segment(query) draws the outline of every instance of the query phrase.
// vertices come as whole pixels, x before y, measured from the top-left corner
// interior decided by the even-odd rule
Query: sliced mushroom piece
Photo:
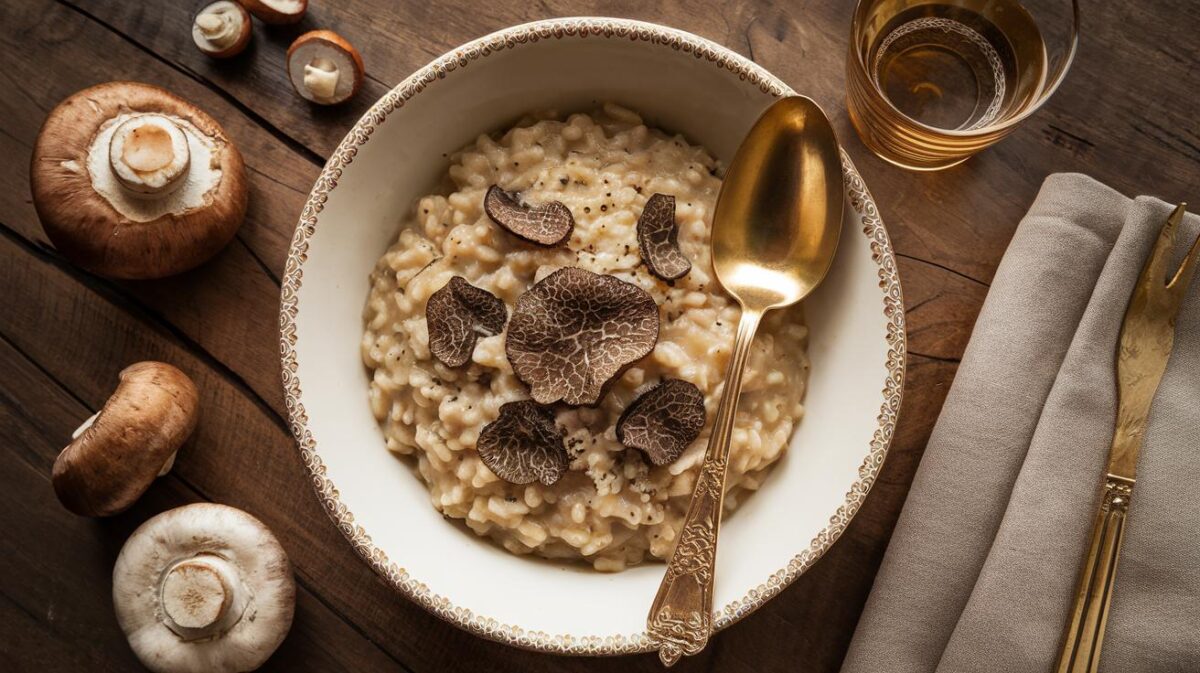
[[[554,272],[534,285],[518,298],[506,339],[506,354],[518,378],[529,386],[532,398],[543,405],[561,401],[573,405],[596,405],[611,385],[626,369],[654,349],[659,334],[659,311],[654,299],[640,287],[608,275],[600,275],[575,267],[565,267]]]
[[[547,485],[555,483],[567,470],[569,463],[561,432],[558,428],[553,410],[528,400],[502,404],[498,418],[484,427],[477,441],[476,447],[482,462],[500,478],[512,484],[527,484],[537,481]]]
[[[155,479],[170,471],[177,451],[195,429],[198,416],[198,394],[195,385],[185,373],[170,365],[158,362],[140,362],[124,369],[120,374],[120,383],[101,410],[75,431],[71,442],[58,456],[52,469],[52,484],[61,503],[71,512],[85,516],[108,516],[126,510],[146,491]]]
[[[365,68],[361,55],[353,46],[338,34],[327,30],[314,30],[298,37],[289,48],[287,54],[287,67],[290,81],[299,95],[311,102],[323,105],[331,105],[343,102],[354,96],[362,85],[365,75]]]
[[[240,0],[253,15],[265,23],[275,25],[281,25],[297,23],[303,18],[308,6],[308,0]]]
[[[690,271],[691,263],[681,250],[678,243],[678,228],[675,217],[675,196],[656,193],[649,198],[637,223],[637,237],[640,255],[650,272],[661,279],[670,281],[680,278]]]
[[[570,210],[559,201],[552,201],[535,206],[524,204],[518,194],[508,192],[493,184],[487,191],[484,201],[484,210],[490,219],[505,230],[526,241],[548,247],[562,244],[570,237],[575,224]]]
[[[270,530],[259,519],[233,507],[212,503],[198,503],[173,509],[149,519],[130,536],[118,556],[113,572],[113,598],[117,621],[142,664],[156,673],[235,673],[258,669],[277,648],[289,631],[294,614],[295,584],[287,554]]]
[[[704,396],[697,386],[687,381],[676,379],[664,379],[658,385],[642,394],[627,407],[619,418],[616,428],[617,438],[623,445],[643,451],[654,465],[661,466],[674,462],[699,435],[704,426],[706,418]]]
[[[217,253],[234,235],[244,219],[248,200],[243,158],[218,124],[200,109],[161,88],[133,82],[110,82],[77,92],[50,112],[36,140],[30,174],[33,202],[47,235],[65,256],[80,267],[105,276],[128,279],[158,278],[194,268]]]
[[[458,367],[470,361],[479,333],[490,336],[502,331],[508,318],[507,308],[502,300],[485,290],[473,286],[460,276],[454,276],[446,285],[432,294],[427,301],[426,312],[430,351],[439,360],[449,367]]]
[[[248,44],[252,33],[252,23],[250,15],[242,5],[231,0],[219,0],[202,8],[196,15],[193,22],[192,33],[194,43],[203,53],[214,58],[229,58],[242,52]]]

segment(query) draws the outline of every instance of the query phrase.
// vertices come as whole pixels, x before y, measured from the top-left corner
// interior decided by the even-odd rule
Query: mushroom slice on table
[[[242,5],[231,0],[219,0],[203,7],[196,15],[193,21],[192,32],[193,40],[199,50],[214,58],[229,58],[242,52],[248,44],[252,34],[251,16]]]
[[[74,432],[72,441],[58,456],[53,466],[52,483],[60,502],[70,511],[83,516],[108,516],[126,510],[145,492],[157,477],[167,473],[173,465],[176,452],[194,430],[198,416],[198,392],[193,382],[185,373],[170,365],[158,362],[140,362],[124,369],[120,374],[120,383],[101,410]]]
[[[365,75],[365,68],[361,55],[350,43],[336,33],[326,30],[314,30],[298,37],[289,48],[287,54],[287,66],[289,78],[294,88],[300,96],[311,102],[324,105],[338,104],[354,96],[362,85]]]
[[[115,278],[139,279],[165,277],[195,267],[216,254],[235,235],[248,207],[243,158],[219,125],[208,115],[190,103],[158,87],[132,82],[112,82],[85,89],[66,99],[48,114],[34,146],[30,177],[34,206],[47,234],[64,256],[88,271]]]
[[[119,554],[113,572],[113,600],[117,619],[137,657],[147,668],[158,673],[235,673],[257,669],[276,650],[292,625],[296,587],[287,554],[270,530],[258,519],[238,509],[214,503],[196,503],[158,514],[133,532]]]
[[[308,7],[308,0],[240,0],[251,13],[265,23],[278,25],[298,23],[303,17]]]

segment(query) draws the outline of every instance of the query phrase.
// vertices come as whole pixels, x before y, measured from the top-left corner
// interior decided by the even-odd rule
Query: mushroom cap
[[[567,471],[570,461],[564,446],[562,433],[558,428],[553,410],[529,400],[521,400],[501,405],[498,418],[482,428],[476,445],[481,461],[496,475],[507,482],[520,485],[537,481],[551,486]]]
[[[503,229],[528,242],[547,247],[557,246],[565,242],[572,234],[575,224],[571,211],[566,205],[558,201],[551,201],[534,206],[523,203],[517,194],[508,192],[494,184],[485,193],[484,208],[489,218]]]
[[[290,46],[287,52],[286,62],[289,78],[295,90],[301,97],[314,103],[327,105],[340,103],[354,96],[361,87],[365,77],[365,65],[359,52],[344,38],[331,30],[314,30],[299,36]],[[309,90],[304,81],[305,75],[305,66],[311,64],[316,59],[327,59],[333,62],[338,72],[338,79],[334,95],[327,99],[317,99]]]
[[[308,7],[308,0],[239,0],[251,13],[265,23],[275,25],[280,25],[298,23],[303,17]]]
[[[164,512],[148,520],[131,535],[120,552],[113,570],[113,600],[117,621],[142,664],[155,673],[233,673],[258,669],[277,648],[290,628],[294,614],[295,586],[291,565],[281,544],[260,520],[236,508],[213,503],[196,503]],[[219,628],[213,633],[186,635],[195,623],[207,623],[213,613],[187,605],[187,593],[181,610],[172,604],[180,590],[171,585],[172,570],[183,563],[218,567],[221,573],[206,573],[209,581],[181,578],[179,583],[200,593],[224,589],[229,596],[216,604],[223,614]],[[199,606],[212,606],[211,596],[191,596]],[[183,625],[173,618],[173,611],[186,618]]]
[[[249,42],[253,32],[250,14],[242,4],[233,0],[218,0],[203,5],[193,19],[192,35],[194,43],[201,52],[213,58],[229,58],[237,55],[244,51]],[[227,46],[223,47],[218,46],[206,38],[197,21],[199,17],[211,10],[235,12],[240,19],[239,31],[236,40]]]
[[[34,206],[49,238],[66,257],[84,269],[109,277],[131,279],[159,278],[193,268],[216,254],[233,237],[244,218],[247,205],[247,190],[243,158],[218,124],[199,108],[161,88],[141,83],[118,81],[97,85],[71,95],[50,112],[37,137],[32,158],[30,177]],[[120,194],[108,167],[108,147],[102,148],[104,157],[91,156],[94,144],[133,114],[159,114],[182,122],[195,146],[189,176],[183,185],[159,201],[142,201]],[[197,204],[173,210],[185,198]]]
[[[198,417],[198,392],[192,380],[182,371],[166,363],[145,361],[127,367],[119,375],[120,382],[101,410],[57,457],[52,470],[52,484],[61,503],[71,512],[85,516],[108,516],[126,510],[146,491],[154,480],[168,469],[175,453],[194,430]]]
[[[640,255],[648,270],[660,279],[669,281],[680,278],[690,271],[692,264],[679,247],[678,240],[679,231],[675,216],[675,196],[655,193],[647,201],[637,223],[636,229]]]
[[[426,307],[426,318],[429,337],[429,347],[432,354],[448,367],[457,367],[467,363],[471,358],[479,333],[493,335],[502,331],[508,318],[507,308],[502,300],[489,292],[471,285],[462,276],[453,276],[448,283],[429,297]]]
[[[695,384],[679,379],[664,379],[659,384],[642,394],[627,407],[621,415],[616,426],[617,439],[625,446],[642,450],[654,465],[661,466],[675,461],[699,435],[706,421],[706,411],[703,394]]]
[[[509,326],[505,344],[506,354],[517,377],[529,386],[532,399],[544,405],[560,401],[573,405],[596,405],[611,384],[632,364],[652,351],[659,336],[659,311],[654,299],[642,288],[613,276],[597,274],[577,267],[564,267],[543,278],[519,296]]]

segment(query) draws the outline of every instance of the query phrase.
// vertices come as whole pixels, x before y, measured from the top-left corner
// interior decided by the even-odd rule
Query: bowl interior
[[[636,109],[650,124],[685,135],[728,163],[742,137],[774,95],[716,63],[663,43],[593,35],[544,39],[489,53],[436,79],[381,121],[339,178],[317,220],[303,266],[296,319],[296,368],[309,431],[343,504],[381,552],[430,591],[478,617],[534,631],[583,637],[640,634],[664,566],[652,563],[617,574],[600,574],[582,566],[518,558],[444,520],[431,506],[426,489],[410,467],[390,454],[366,401],[368,377],[359,355],[368,272],[397,234],[399,222],[419,196],[434,188],[448,166],[447,155],[485,132],[500,130],[532,110],[577,111],[609,100]],[[763,488],[726,521],[721,539],[715,608],[741,601],[804,552],[844,504],[877,428],[887,361],[886,323],[876,267],[858,215],[848,202],[841,246],[832,273],[806,305],[812,363],[806,416],[794,435],[789,454],[778,464]]]

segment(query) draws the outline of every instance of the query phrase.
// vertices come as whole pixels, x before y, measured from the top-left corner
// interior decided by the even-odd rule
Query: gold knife
[[[1089,551],[1081,572],[1076,596],[1055,673],[1096,673],[1098,667],[1128,509],[1135,483],[1137,463],[1150,406],[1164,374],[1173,345],[1176,320],[1181,302],[1200,260],[1200,237],[1192,246],[1178,269],[1168,280],[1167,265],[1177,231],[1185,213],[1186,204],[1179,204],[1172,213],[1163,227],[1133,291],[1121,331],[1117,361],[1118,411],[1099,511],[1095,519]]]

